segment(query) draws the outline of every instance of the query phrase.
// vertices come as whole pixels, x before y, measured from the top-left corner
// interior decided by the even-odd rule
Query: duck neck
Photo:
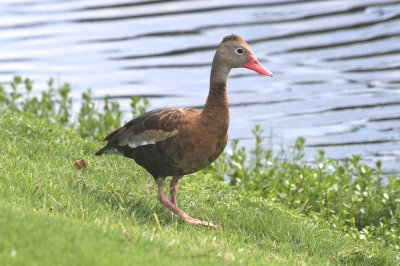
[[[229,107],[227,93],[227,81],[230,68],[218,62],[219,61],[217,56],[215,56],[213,62],[210,78],[210,87],[209,92],[206,103],[203,109],[202,114],[207,117],[213,120],[217,119],[229,122]]]

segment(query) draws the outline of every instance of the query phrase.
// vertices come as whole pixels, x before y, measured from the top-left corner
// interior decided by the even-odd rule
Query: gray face
[[[228,40],[221,43],[217,51],[217,54],[220,59],[221,63],[223,63],[230,68],[241,68],[245,62],[249,59],[249,55],[253,53],[248,45],[245,41],[232,40]]]

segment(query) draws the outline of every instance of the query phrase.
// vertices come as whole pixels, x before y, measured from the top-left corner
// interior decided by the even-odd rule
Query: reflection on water
[[[251,128],[260,123],[268,138],[272,134],[275,146],[292,144],[297,135],[307,138],[307,151],[312,157],[316,149],[324,148],[329,156],[340,158],[359,152],[371,165],[375,159],[382,159],[387,171],[400,171],[400,1],[380,0],[297,1],[289,0],[263,1],[253,0],[245,2],[233,0],[223,1],[143,1],[109,0],[98,2],[86,0],[65,1],[47,0],[4,0],[0,5],[0,83],[9,82],[14,74],[30,76],[40,87],[51,75],[73,83],[76,98],[84,88],[93,87],[98,98],[107,94],[118,99],[124,108],[129,109],[129,95],[145,95],[149,97],[153,108],[172,106],[203,106],[208,90],[210,66],[215,48],[224,36],[233,32],[247,40],[262,63],[276,74],[272,80],[241,69],[233,70],[228,84],[231,109],[230,137],[242,139],[243,144],[252,144]]]

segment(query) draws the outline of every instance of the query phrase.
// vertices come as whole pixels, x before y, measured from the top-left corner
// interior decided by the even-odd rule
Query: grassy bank
[[[181,205],[189,214],[206,220],[211,219],[222,226],[222,230],[214,230],[204,227],[197,227],[184,223],[164,208],[157,202],[155,185],[153,179],[130,160],[115,156],[96,158],[91,154],[102,144],[84,140],[74,133],[65,130],[58,125],[47,121],[11,112],[3,112],[0,117],[1,176],[0,189],[0,236],[0,258],[3,266],[16,263],[33,264],[103,264],[119,262],[123,265],[131,265],[136,262],[151,264],[169,264],[176,260],[179,264],[228,263],[261,264],[265,263],[284,264],[305,263],[314,264],[337,263],[362,263],[380,265],[394,263],[395,254],[387,249],[371,250],[368,246],[322,224],[318,224],[279,205],[247,192],[237,193],[223,182],[217,181],[210,175],[195,174],[185,177],[180,188],[179,200]],[[89,167],[81,172],[72,166],[76,159],[85,159]],[[158,216],[160,227],[156,222],[154,212]]]
[[[322,168],[300,165],[301,151],[299,146],[293,158],[275,157],[267,150],[262,150],[256,131],[256,148],[248,153],[241,148],[234,149],[231,155],[226,154],[217,163],[201,172],[183,177],[178,198],[180,205],[188,214],[201,219],[213,221],[223,227],[220,231],[185,224],[160,204],[156,198],[156,187],[151,177],[131,160],[116,156],[93,157],[93,152],[103,145],[95,139],[119,124],[120,112],[116,103],[105,101],[103,113],[96,111],[89,93],[85,93],[77,123],[69,122],[70,104],[67,85],[43,93],[40,99],[20,94],[17,87],[21,80],[15,80],[10,94],[0,89],[0,135],[0,265],[27,264],[31,265],[76,264],[119,264],[123,265],[142,264],[245,264],[253,265],[268,264],[340,264],[391,265],[398,264],[398,254],[392,240],[388,246],[383,238],[374,242],[374,237],[361,234],[355,221],[353,230],[346,230],[347,225],[334,219],[326,220],[324,211],[334,206],[333,194],[318,198],[318,194],[335,186],[334,180],[342,187],[352,180],[337,181],[337,177],[346,178],[348,169],[351,177],[357,177],[359,171],[371,183],[379,174],[357,163],[347,167],[337,166],[338,172],[328,171],[330,160],[321,158]],[[385,208],[390,213],[398,188],[386,192],[387,187],[381,186],[382,198],[388,198],[384,205],[375,204],[371,209]],[[76,170],[72,164],[79,159],[84,159],[88,167],[82,171]],[[143,111],[137,99],[132,104],[134,113]],[[368,203],[355,199],[353,212],[358,201],[366,205],[374,199],[366,196]],[[344,211],[335,210],[331,217]],[[24,82],[28,89],[31,84],[29,80]],[[302,203],[309,196],[309,205]],[[252,154],[250,160],[246,160],[246,154]],[[351,184],[346,193],[352,194]],[[315,186],[321,188],[320,192],[314,190]],[[224,182],[227,177],[231,184]],[[321,212],[316,212],[319,205]],[[329,201],[321,202],[321,198]]]

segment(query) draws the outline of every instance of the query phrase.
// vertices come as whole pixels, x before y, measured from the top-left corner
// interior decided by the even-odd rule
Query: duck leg
[[[183,176],[173,176],[170,183],[170,191],[171,201],[173,205],[177,208],[176,196],[178,191],[178,185],[179,179]]]
[[[186,222],[191,223],[197,225],[204,225],[212,227],[216,229],[220,229],[220,226],[216,225],[212,222],[205,222],[189,216],[183,211],[177,207],[176,202],[176,190],[175,193],[175,204],[174,204],[170,201],[165,193],[163,188],[165,180],[164,178],[157,178],[156,182],[158,186],[158,198],[160,202],[170,210],[170,211],[175,213],[185,220]],[[179,182],[176,182],[176,186],[177,184]],[[175,185],[175,180],[174,183]]]

